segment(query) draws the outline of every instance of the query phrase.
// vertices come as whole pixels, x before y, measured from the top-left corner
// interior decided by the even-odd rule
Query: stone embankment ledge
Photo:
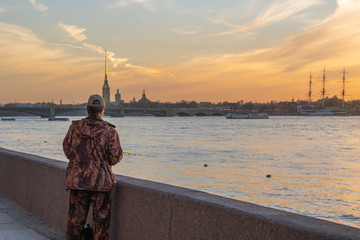
[[[274,209],[240,201],[217,196],[194,190],[148,181],[121,176],[117,176],[117,184],[113,194],[112,221],[110,232],[111,239],[142,240],[163,240],[167,239],[176,240],[209,240],[214,239],[233,240],[271,239],[301,240],[360,239],[360,229]],[[14,201],[31,213],[40,217],[50,225],[65,231],[66,227],[68,199],[68,194],[64,188],[65,171],[67,163],[55,160],[0,148],[0,195]]]

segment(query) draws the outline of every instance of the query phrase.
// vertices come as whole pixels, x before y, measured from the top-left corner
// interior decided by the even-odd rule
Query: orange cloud
[[[309,7],[320,3],[320,0],[304,0],[300,1],[296,0],[289,0],[285,1],[281,1],[275,2],[261,14],[257,16],[254,20],[247,22],[237,26],[233,26],[231,30],[214,34],[216,36],[233,34],[241,32],[244,32],[258,28],[272,23],[281,21]]]
[[[340,70],[345,66],[351,73],[351,87],[348,93],[355,98],[360,97],[360,86],[353,80],[358,79],[356,72],[360,65],[360,52],[356,49],[360,49],[360,30],[357,25],[360,20],[358,3],[350,8],[341,8],[330,18],[313,28],[305,31],[287,40],[268,48],[241,54],[216,55],[197,57],[191,60],[168,69],[173,75],[172,81],[178,83],[170,85],[180,86],[184,91],[188,88],[186,92],[200,100],[209,95],[208,99],[225,100],[224,98],[234,101],[242,99],[265,101],[273,99],[288,100],[294,95],[300,98],[306,98],[308,75],[310,71],[314,71],[314,76],[321,76],[320,72],[324,65],[332,72],[327,73],[331,78],[327,83],[329,96],[339,95],[341,90],[341,77]],[[210,97],[218,94],[216,98]],[[312,91],[316,93],[317,89]]]
[[[63,99],[64,103],[81,102],[85,101],[89,94],[96,93],[101,93],[104,75],[104,63],[103,57],[80,57],[71,53],[69,49],[81,49],[94,51],[103,54],[104,52],[101,47],[84,43],[80,46],[75,46],[63,44],[49,44],[39,38],[30,30],[16,25],[3,23],[0,22],[0,50],[2,53],[0,56],[0,64],[2,68],[0,75],[2,86],[0,90],[0,103],[13,102],[15,98],[19,101],[28,101],[30,102],[55,99]],[[110,52],[108,56],[113,62],[115,67],[123,63],[123,70],[120,70],[133,78],[144,78],[148,79],[147,75],[155,75],[157,70],[128,63],[127,59],[115,58],[114,53]],[[116,79],[111,79],[112,91],[116,85]],[[117,76],[115,69],[108,73]]]
[[[360,49],[360,44],[358,40],[360,36],[360,29],[356,28],[360,18],[356,6],[351,8],[340,7],[333,16],[316,26],[275,45],[270,47],[240,54],[224,54],[201,56],[195,57],[185,62],[172,66],[157,68],[141,67],[128,63],[120,71],[114,72],[110,79],[110,86],[120,86],[121,95],[128,99],[140,95],[142,89],[146,89],[149,98],[153,100],[170,101],[178,101],[182,99],[202,101],[229,101],[248,100],[262,102],[273,100],[289,100],[293,97],[303,99],[307,98],[309,71],[313,72],[313,99],[320,98],[321,82],[321,74],[324,64],[328,70],[327,93],[331,98],[334,94],[339,96],[342,89],[341,80],[342,76],[340,72],[344,66],[350,71],[349,76],[351,87],[346,89],[350,98],[360,98],[360,84],[357,80],[360,72],[356,69],[360,69],[360,52],[355,49]]]

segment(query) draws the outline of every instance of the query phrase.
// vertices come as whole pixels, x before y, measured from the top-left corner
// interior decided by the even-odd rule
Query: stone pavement
[[[61,240],[65,239],[65,233],[55,228],[48,225],[42,220],[38,217],[32,215],[12,201],[7,199],[0,196],[0,240]]]

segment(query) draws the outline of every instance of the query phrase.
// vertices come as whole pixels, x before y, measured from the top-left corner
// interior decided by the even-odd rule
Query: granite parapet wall
[[[117,176],[117,184],[113,191],[112,220],[110,232],[111,239],[142,240],[161,240],[165,239],[178,240],[190,239],[199,240],[223,239],[227,240],[236,239],[253,240],[264,239],[324,240],[337,239],[360,239],[360,229],[274,209],[184,188],[143,180],[121,176]],[[64,231],[66,227],[68,202],[68,194],[64,188],[65,170],[68,163],[0,148],[0,195],[12,200],[33,214],[40,217],[49,224]]]

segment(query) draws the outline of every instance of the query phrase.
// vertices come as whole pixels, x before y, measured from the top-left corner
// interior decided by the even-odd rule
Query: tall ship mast
[[[344,109],[345,105],[345,76],[346,72],[344,67],[342,74],[343,72],[343,83],[342,98],[343,99],[342,106]]]
[[[310,72],[309,88],[308,97],[308,105],[311,105],[311,97],[312,91],[311,93],[312,81],[312,76]]]
[[[323,76],[323,82],[322,97],[322,107],[324,110],[325,106],[325,67],[324,65]]]

